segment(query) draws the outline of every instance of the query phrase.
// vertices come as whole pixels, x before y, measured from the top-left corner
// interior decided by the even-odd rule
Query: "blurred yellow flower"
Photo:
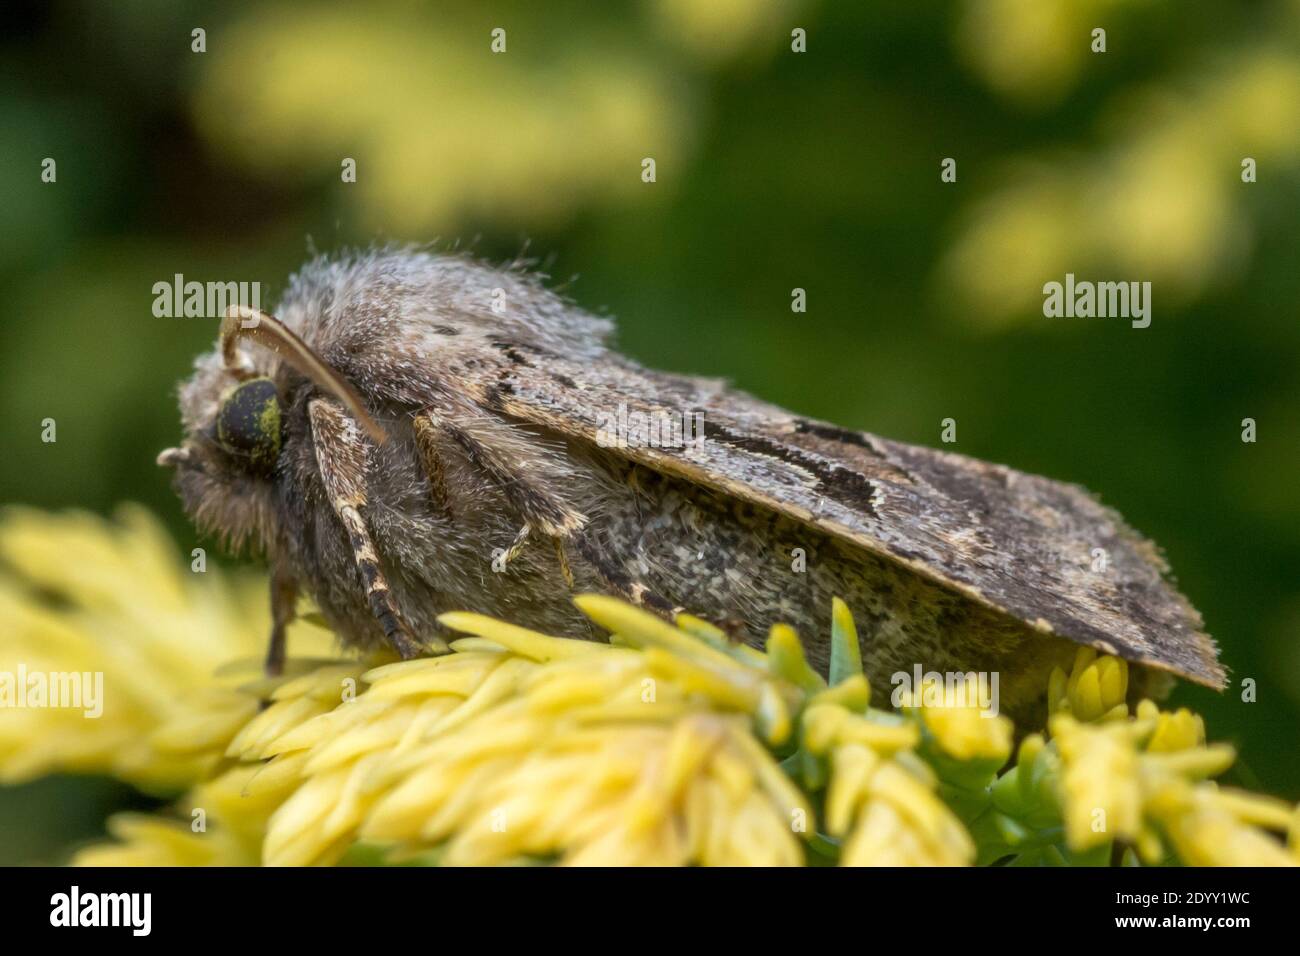
[[[1071,672],[1067,675],[1061,668],[1054,668],[1049,677],[1048,696],[1048,713],[1068,713],[1085,722],[1127,717],[1128,665],[1123,659],[1106,655],[1100,657],[1095,649],[1079,647]]]
[[[841,863],[846,865],[896,866],[967,865],[974,862],[976,847],[965,827],[937,795],[938,776],[912,751],[921,738],[917,725],[884,715],[870,717],[855,714],[838,704],[816,704],[809,707],[805,717],[806,744],[813,755],[830,754],[830,781],[826,797],[826,826],[830,836],[844,839]]]
[[[1066,715],[1059,715],[1051,721],[1052,738],[1059,750],[1064,767],[1061,780],[1068,841],[1073,848],[1084,849],[1117,839],[1130,841],[1136,838],[1142,826],[1142,794],[1138,770],[1138,755],[1133,743],[1135,728],[1126,723],[1111,727],[1080,724]]]
[[[409,5],[401,4],[403,16],[384,16],[382,8],[269,6],[245,11],[203,60],[193,107],[198,128],[220,150],[257,172],[292,171],[315,178],[333,175],[341,185],[340,204],[365,228],[400,237],[449,233],[469,218],[484,218],[536,228],[565,220],[592,200],[647,198],[641,175],[642,158],[653,157],[664,176],[655,189],[672,188],[672,169],[687,155],[694,122],[680,88],[644,48],[596,28],[558,33],[524,8],[498,19],[472,7],[437,13],[422,30],[412,26]],[[355,160],[355,180],[343,185],[343,161]],[[492,43],[504,43],[504,52],[493,53]]]
[[[987,713],[973,702],[962,706],[949,705],[945,706],[917,707],[915,711],[925,729],[944,753],[959,761],[991,760],[999,767],[1011,753],[1014,728],[1012,722],[1004,716]],[[964,677],[967,689],[961,693],[961,700],[972,702],[978,700],[973,673]]]
[[[0,781],[15,783],[58,771],[114,775],[146,789],[181,790],[214,768],[221,749],[206,742],[231,736],[256,711],[256,701],[212,680],[217,668],[244,659],[247,673],[256,673],[269,627],[265,581],[246,575],[226,576],[214,567],[197,574],[184,570],[176,547],[154,519],[138,507],[124,506],[111,527],[98,517],[78,512],[52,515],[23,508],[7,508],[0,524],[0,619],[5,624],[0,645],[0,672],[102,675],[102,714],[93,718],[74,708],[6,708],[0,721]],[[327,631],[303,625],[294,638],[303,652],[326,651],[335,643]]]
[[[992,327],[1042,314],[1043,285],[1072,273],[1089,281],[1151,281],[1169,306],[1192,300],[1243,263],[1251,247],[1241,163],[1249,157],[1262,169],[1295,166],[1300,126],[1286,118],[1300,114],[1300,59],[1287,47],[1268,47],[1214,56],[1206,73],[1195,80],[1167,80],[1106,105],[1097,128],[1103,146],[1089,153],[1034,156],[1008,162],[992,192],[973,206],[939,268],[940,280],[976,322]],[[996,4],[972,4],[985,12],[992,6],[1035,7],[1033,18],[1065,16],[1075,8],[1102,4],[1001,0]],[[997,30],[979,36],[997,46],[1016,37],[1024,21],[997,19]],[[1068,35],[1073,55],[1062,60],[1046,58],[1055,70],[1086,54],[1086,32]],[[1037,61],[998,54],[998,75],[1007,78]],[[1034,91],[1050,90],[1031,77]],[[1300,34],[1300,21],[1289,26]]]
[[[1221,789],[1207,779],[1228,770],[1236,756],[1228,745],[1205,745],[1201,720],[1184,709],[1170,714],[1159,710],[1151,701],[1142,701],[1135,720],[1115,720],[1113,712],[1103,715],[1104,721],[1086,725],[1067,713],[1057,713],[1049,723],[1062,763],[1060,788],[1068,842],[1073,849],[1084,850],[1118,840],[1134,845],[1146,863],[1162,862],[1166,841],[1178,859],[1190,865],[1294,865],[1297,861],[1265,829],[1287,832],[1293,808],[1281,800]]]
[[[753,51],[769,51],[788,47],[791,29],[802,24],[806,28],[808,24],[793,17],[805,4],[797,0],[713,0],[707,4],[691,0],[652,0],[650,7],[665,34],[706,63],[721,63]]]
[[[994,90],[1024,104],[1045,105],[1054,103],[1072,86],[1090,52],[1091,29],[1102,25],[1102,15],[1118,5],[1118,0],[965,0],[957,26],[957,45],[965,60]]]

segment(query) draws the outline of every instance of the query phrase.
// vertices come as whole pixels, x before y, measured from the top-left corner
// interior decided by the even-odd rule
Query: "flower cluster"
[[[1210,779],[1228,769],[1236,757],[1230,745],[1206,745],[1203,720],[1186,709],[1163,711],[1151,700],[1141,700],[1132,714],[1128,702],[1128,666],[1123,660],[1080,648],[1069,676],[1058,668],[1049,680],[1049,739],[1034,733],[1021,742],[1015,764],[986,787],[968,819],[974,832],[982,836],[982,857],[1027,864],[1183,863],[1191,865],[1294,865],[1300,861],[1300,812],[1280,800],[1217,787]],[[1290,849],[1267,834],[1269,830],[1288,835]]]
[[[911,865],[1097,863],[1294,864],[1300,861],[1300,814],[1282,801],[1218,787],[1210,780],[1234,761],[1231,747],[1207,745],[1200,717],[1142,701],[1130,712],[1126,663],[1086,650],[1048,682],[1048,735],[1027,735],[1016,748],[1010,720],[913,696],[896,712],[872,707],[852,617],[842,601],[833,606],[829,677],[813,671],[793,630],[777,625],[760,652],[685,614],[672,624],[607,596],[579,595],[577,606],[611,636],[609,644],[548,636],[475,613],[446,613],[442,625],[461,636],[444,656],[405,662],[331,655],[327,634],[311,624],[294,625],[295,657],[281,677],[264,678],[256,661],[266,615],[244,581],[180,572],[165,536],[142,511],[126,510],[116,528],[88,516],[10,512],[0,524],[0,610],[8,623],[0,640],[0,661],[72,671],[103,670],[107,685],[103,716],[91,722],[53,709],[0,712],[0,778],[11,782],[65,769],[112,775],[157,792],[180,793],[166,814],[114,816],[110,842],[82,849],[73,862],[92,865],[500,864]]]

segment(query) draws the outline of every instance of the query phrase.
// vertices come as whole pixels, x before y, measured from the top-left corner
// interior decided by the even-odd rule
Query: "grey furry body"
[[[576,474],[572,504],[593,519],[586,529],[622,574],[683,609],[734,628],[736,636],[759,647],[773,623],[788,623],[802,635],[812,664],[825,674],[829,651],[831,598],[845,599],[857,617],[868,678],[879,692],[890,687],[890,676],[923,661],[926,669],[1026,672],[1039,697],[1045,688],[1044,669],[1070,661],[1075,645],[1042,637],[1011,617],[996,615],[880,558],[767,511],[612,458],[575,449],[568,459]],[[570,600],[572,593],[609,591],[609,582],[585,561],[572,560],[573,592],[566,584],[553,549],[543,540],[530,541],[502,572],[493,570],[492,555],[509,546],[520,528],[501,492],[475,482],[471,465],[447,448],[452,465],[450,515],[432,506],[413,446],[399,438],[383,459],[370,520],[402,613],[418,633],[436,633],[438,613],[460,609],[485,610],[513,623],[554,634],[603,639]],[[384,638],[358,588],[348,540],[325,502],[323,489],[310,481],[315,462],[306,461],[302,472],[307,495],[289,494],[279,505],[300,532],[286,539],[283,553],[300,579],[319,583],[314,596],[331,624],[355,643],[380,647]],[[792,570],[795,548],[806,552],[806,571]]]
[[[600,638],[570,602],[571,592],[612,590],[664,613],[677,607],[707,619],[733,621],[738,637],[759,644],[776,621],[795,625],[819,668],[826,663],[831,597],[842,597],[857,617],[868,676],[879,694],[897,670],[998,670],[1010,709],[1037,707],[1049,668],[1069,661],[1076,641],[1213,684],[1223,679],[1195,612],[1167,582],[1156,550],[1081,490],[991,465],[802,419],[715,382],[645,370],[608,348],[609,323],[568,304],[525,271],[421,253],[382,251],[307,264],[280,303],[279,318],[362,396],[389,440],[363,443],[355,477],[365,490],[360,507],[392,604],[419,641],[438,633],[437,614],[452,609],[478,610],[551,633]],[[274,378],[284,410],[284,442],[274,474],[256,479],[196,438],[217,412],[227,374],[219,350],[200,359],[180,398],[189,440],[175,478],[183,503],[200,526],[264,548],[278,569],[308,590],[345,643],[374,647],[388,636],[358,580],[358,538],[344,525],[324,439],[348,448],[351,437],[321,431],[325,393],[268,350],[247,349],[243,357],[258,374]],[[595,443],[591,417],[623,400],[676,412],[703,411],[707,425],[704,456],[671,449],[605,449]],[[1112,580],[1087,571],[1088,552],[1098,541],[1112,552]],[[502,570],[492,560],[517,541],[525,524],[533,527]],[[805,571],[792,567],[797,547],[806,555]]]

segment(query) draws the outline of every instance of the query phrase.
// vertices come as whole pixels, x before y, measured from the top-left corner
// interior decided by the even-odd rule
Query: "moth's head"
[[[272,474],[277,466],[282,445],[283,416],[280,398],[275,382],[269,377],[255,376],[230,386],[221,396],[216,414],[209,427],[211,437],[224,454],[238,464],[250,475],[265,476]]]
[[[282,386],[295,371],[319,387],[322,392],[342,402],[379,442],[385,437],[366,411],[355,391],[285,326],[272,317],[241,307],[230,307],[216,348],[196,361],[194,374],[180,387],[180,409],[186,437],[180,446],[163,450],[157,464],[174,469],[173,484],[189,517],[201,531],[219,536],[237,549],[248,541],[267,551],[274,538],[275,485],[287,477],[285,457],[287,415]]]

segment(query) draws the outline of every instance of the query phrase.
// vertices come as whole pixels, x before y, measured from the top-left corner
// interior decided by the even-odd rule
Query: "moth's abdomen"
[[[898,565],[753,504],[727,497],[633,465],[622,478],[638,492],[600,517],[608,539],[634,542],[623,557],[628,570],[675,607],[728,626],[752,645],[761,647],[773,623],[789,623],[800,633],[814,666],[824,674],[828,665],[831,601],[836,596],[847,602],[857,621],[865,670],[876,695],[888,696],[895,673],[911,674],[917,664],[925,671],[998,673],[1004,709],[1018,713],[1027,727],[1041,724],[1045,715],[1043,695],[1052,666],[1068,667],[1077,646],[1059,638],[1042,635],[1015,618],[989,610]]]

